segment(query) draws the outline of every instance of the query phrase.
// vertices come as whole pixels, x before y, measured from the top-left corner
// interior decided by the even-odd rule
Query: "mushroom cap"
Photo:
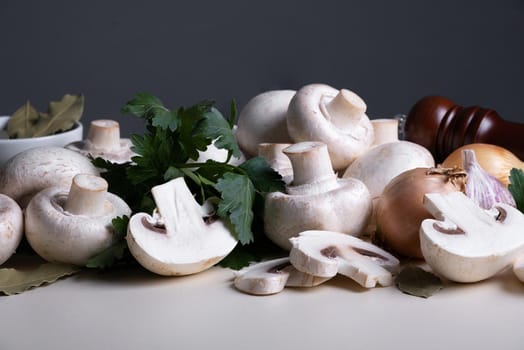
[[[339,127],[332,122],[334,117],[330,115],[326,106],[341,92],[326,84],[311,84],[300,88],[290,102],[287,113],[287,125],[289,133],[294,142],[311,141],[319,141],[327,144],[334,170],[343,170],[355,159],[369,149],[374,141],[374,130],[370,120],[365,113],[366,107],[364,102],[355,94],[347,90],[341,90],[346,97],[360,112],[352,115],[348,114],[345,128]]]
[[[375,146],[355,160],[346,170],[343,175],[344,179],[349,177],[359,179],[367,186],[370,191],[372,198],[376,198],[380,196],[387,184],[395,177],[405,171],[415,168],[430,168],[435,166],[435,162],[430,152],[422,146],[408,141],[396,141]]]
[[[266,236],[276,244],[287,250],[291,249],[290,238],[296,236],[301,232],[307,230],[324,230],[335,231],[357,236],[363,233],[371,214],[372,208],[372,202],[368,189],[359,179],[336,179],[336,188],[323,192],[303,195],[274,192],[266,194],[264,213],[264,225]]]
[[[23,212],[16,202],[8,196],[0,194],[0,265],[9,259],[13,255],[23,236]]]
[[[292,90],[272,90],[260,94],[252,98],[241,110],[238,117],[238,123],[237,140],[242,150],[249,156],[256,156],[258,153],[258,144],[263,143],[293,143],[288,133],[287,128],[286,116],[289,103],[294,95],[296,91]]]
[[[524,236],[521,231],[524,226],[524,215],[515,208],[509,205],[501,203],[494,206],[499,214],[496,218],[482,209],[462,192],[453,192],[444,194],[436,193],[426,194],[424,198],[424,206],[437,219],[427,219],[422,222],[420,229],[420,239],[422,253],[427,263],[435,272],[452,281],[465,283],[481,281],[493,276],[513,264],[517,257],[524,255]]]
[[[68,194],[68,188],[54,186],[41,191],[35,195],[26,208],[26,214],[25,223],[27,240],[36,253],[47,261],[66,263],[83,266],[93,256],[112,245],[115,239],[111,223],[114,218],[119,216],[130,215],[131,211],[127,204],[117,196],[107,192],[105,205],[107,209],[104,215],[93,216],[81,215],[73,215],[65,211],[64,207]]]
[[[74,176],[80,173],[99,175],[98,171],[88,158],[78,153],[64,148],[54,147],[40,147],[24,151],[11,158],[2,168],[0,175],[0,192],[7,195],[12,198],[23,208],[25,207],[33,195],[47,187],[56,186],[69,187]]]
[[[163,226],[159,227],[151,216],[145,213],[139,213],[132,216],[128,226],[127,242],[131,253],[143,267],[155,273],[168,276],[193,274],[204,270],[214,265],[231,252],[236,245],[237,241],[228,228],[221,220],[203,220],[208,214],[196,201],[186,184],[183,178],[177,178],[166,183],[152,188],[152,192],[158,210],[162,216]]]
[[[94,158],[101,158],[107,161],[114,163],[120,163],[131,162],[132,157],[136,156],[136,153],[131,150],[132,144],[131,140],[126,138],[122,138],[119,143],[120,147],[117,149],[111,150],[107,150],[98,148],[92,143],[88,140],[83,140],[74,142],[69,144],[65,146],[65,148],[76,152],[81,154],[86,157],[91,156]]]

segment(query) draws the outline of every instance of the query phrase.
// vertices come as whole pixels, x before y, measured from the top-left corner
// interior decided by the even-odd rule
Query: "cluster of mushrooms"
[[[325,84],[310,84],[297,91],[288,90],[268,91],[256,96],[246,104],[239,115],[236,137],[245,156],[230,161],[238,163],[249,157],[262,156],[281,175],[286,185],[286,191],[269,193],[265,196],[264,231],[270,240],[289,252],[289,256],[248,266],[237,273],[234,284],[240,291],[260,295],[279,293],[286,286],[302,287],[318,285],[338,274],[347,276],[366,288],[391,285],[400,264],[396,257],[384,249],[370,242],[370,234],[376,231],[381,219],[379,201],[388,184],[400,174],[413,169],[435,167],[435,162],[430,152],[422,146],[398,139],[398,121],[394,119],[368,119],[366,103],[356,94],[346,89],[338,90]],[[117,121],[98,120],[91,123],[87,139],[61,148],[36,148],[17,154],[2,167],[0,174],[0,265],[12,255],[24,234],[32,248],[45,260],[84,266],[89,258],[110,246],[114,240],[111,224],[112,218],[132,214],[125,202],[107,191],[107,184],[86,155],[104,158],[113,162],[127,162],[133,155],[129,140],[121,139]],[[434,219],[425,219],[420,227],[420,250],[431,269],[448,279],[460,282],[475,282],[489,277],[512,265],[517,276],[524,281],[524,236],[517,231],[524,225],[524,215],[511,206],[499,204],[496,216],[478,207],[460,192],[447,193],[429,193],[424,196],[424,206]],[[138,213],[131,217],[126,238],[129,249],[138,262],[148,270],[161,275],[185,275],[200,272],[214,265],[231,252],[237,243],[226,224],[212,216],[214,209],[211,203],[198,204],[182,177],[151,188],[157,209],[152,214]],[[201,159],[225,160],[227,155],[211,145]]]
[[[86,155],[101,156],[114,161],[126,162],[132,154],[129,140],[120,139],[119,123],[107,120],[98,120],[92,122],[87,140],[68,145],[67,148],[57,147],[39,147],[26,150],[14,156],[3,165],[0,172],[0,265],[8,260],[15,251],[24,236],[37,254],[48,261],[84,266],[88,259],[112,245],[115,241],[111,223],[115,217],[131,214],[131,209],[122,199],[108,192],[108,185]]]
[[[266,196],[264,212],[265,233],[276,244],[289,251],[289,257],[252,265],[237,273],[234,283],[238,289],[250,294],[263,295],[278,293],[286,286],[299,287],[315,286],[338,274],[350,277],[365,288],[391,285],[399,266],[399,260],[387,251],[371,243],[374,232],[387,231],[382,195],[401,174],[424,171],[435,168],[434,158],[426,148],[414,143],[398,139],[398,119],[380,119],[370,120],[366,114],[366,104],[359,96],[348,90],[338,90],[323,84],[310,84],[297,91],[286,90],[265,92],[253,98],[241,111],[238,122],[237,139],[247,157],[258,155],[263,156],[273,168],[281,174],[287,185],[285,193],[270,193]],[[490,277],[511,266],[521,281],[524,274],[524,238],[519,229],[524,223],[524,215],[511,205],[497,204],[491,212],[482,209],[463,193],[459,191],[422,194],[424,217],[416,227],[410,227],[411,233],[401,233],[415,243],[382,242],[384,247],[391,248],[402,256],[423,258],[432,270],[448,280],[459,282],[476,282]]]

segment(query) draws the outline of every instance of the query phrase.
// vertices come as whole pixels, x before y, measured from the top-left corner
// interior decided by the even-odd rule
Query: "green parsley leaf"
[[[179,127],[180,121],[177,111],[159,110],[154,115],[152,119],[152,126],[159,127],[163,129],[168,129],[174,131]]]
[[[157,111],[165,110],[165,108],[160,100],[156,97],[150,94],[146,93],[139,93],[122,108],[121,111],[122,114],[132,114],[139,117],[143,117],[147,119],[151,119],[154,115],[154,112]]]
[[[115,243],[101,252],[90,258],[86,264],[86,267],[91,268],[100,268],[102,269],[111,267],[124,257],[124,255],[127,249],[127,245],[125,239],[124,239],[127,231],[127,227],[129,223],[129,217],[125,216],[115,218],[112,220],[113,232],[115,239]]]
[[[212,108],[207,112],[206,112],[197,127],[195,133],[203,135],[206,139],[214,140],[214,145],[220,149],[225,149],[231,152],[234,157],[241,157],[241,152],[237,143],[236,139],[228,122],[216,108]]]
[[[265,193],[271,192],[284,191],[285,189],[285,185],[280,174],[270,167],[270,166],[264,158],[260,157],[255,157],[246,161],[239,166],[242,169],[246,172],[253,183],[257,191]]]
[[[510,175],[509,179],[510,183],[508,188],[514,198],[516,203],[519,210],[524,213],[524,171],[521,169],[514,168],[510,170]]]
[[[255,194],[255,190],[253,184],[248,176],[234,173],[226,173],[217,183],[216,188],[220,191],[222,200],[219,204],[217,214],[223,219],[228,218],[234,226],[237,237],[242,244],[247,244],[253,241],[253,235],[251,231],[251,226],[253,219],[253,214],[252,210]]]

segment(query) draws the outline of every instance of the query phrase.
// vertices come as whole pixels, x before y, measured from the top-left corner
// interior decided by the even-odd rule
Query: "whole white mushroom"
[[[258,152],[258,145],[261,143],[293,143],[288,133],[286,118],[289,102],[295,94],[295,90],[272,90],[260,94],[252,98],[241,110],[237,122],[238,128],[236,136],[240,147],[248,157],[257,156]]]
[[[355,93],[346,89],[338,90],[328,85],[322,84],[311,84],[303,87],[298,91],[290,102],[287,114],[287,126],[289,134],[294,142],[315,141],[323,142],[327,145],[333,168],[338,171],[346,169],[355,159],[369,149],[374,141],[374,128],[366,113],[367,106],[363,100]]]
[[[102,178],[88,174],[78,174],[74,178],[69,190],[60,186],[49,187],[35,195],[26,208],[25,226],[27,240],[36,253],[47,261],[79,265],[85,265],[90,258],[112,245],[115,239],[111,223],[114,218],[131,214],[131,210],[127,204],[117,196],[107,192],[108,183]]]
[[[7,196],[0,194],[0,265],[9,259],[13,255],[23,236],[23,214],[21,209],[15,201]]]

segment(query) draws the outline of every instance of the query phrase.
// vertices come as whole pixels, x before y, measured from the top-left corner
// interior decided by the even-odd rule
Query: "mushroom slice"
[[[15,201],[8,196],[0,194],[0,265],[9,259],[13,255],[23,236],[23,214],[21,209]]]
[[[183,178],[176,178],[164,184],[153,187],[152,192],[161,219],[154,218],[145,213],[139,213],[132,216],[128,226],[127,241],[130,251],[136,259],[144,268],[161,275],[187,275],[202,271],[216,264],[232,251],[237,242],[225,224],[220,220],[213,218],[207,210],[207,206],[200,206],[188,188]]]
[[[95,158],[99,157],[114,163],[120,163],[131,162],[131,158],[136,155],[131,149],[132,144],[130,139],[120,138],[120,127],[118,121],[103,119],[91,121],[86,140],[74,142],[66,146],[66,148],[77,152],[85,156],[91,156]]]
[[[424,206],[436,219],[427,219],[422,222],[420,229],[420,237],[422,254],[430,267],[437,273],[450,280],[458,282],[477,282],[488,278],[512,265],[518,257],[524,254],[524,236],[521,231],[524,226],[524,215],[511,206],[501,203],[494,206],[500,214],[496,217],[481,208],[472,200],[461,192],[452,192],[444,194],[431,193],[424,196]]]
[[[302,232],[296,237],[290,239],[293,247],[290,252],[290,261],[297,270],[313,275],[323,277],[333,277],[338,273],[354,280],[365,288],[372,288],[379,284],[386,287],[393,283],[392,273],[396,271],[399,265],[398,259],[380,248],[372,244],[355,237],[342,233],[330,231],[311,230]]]
[[[330,277],[320,277],[311,275],[297,270],[290,262],[289,257],[265,261],[248,266],[239,271],[234,281],[235,287],[241,291],[249,294],[260,295],[269,295],[279,293],[286,287],[311,287],[316,286],[330,279]]]

